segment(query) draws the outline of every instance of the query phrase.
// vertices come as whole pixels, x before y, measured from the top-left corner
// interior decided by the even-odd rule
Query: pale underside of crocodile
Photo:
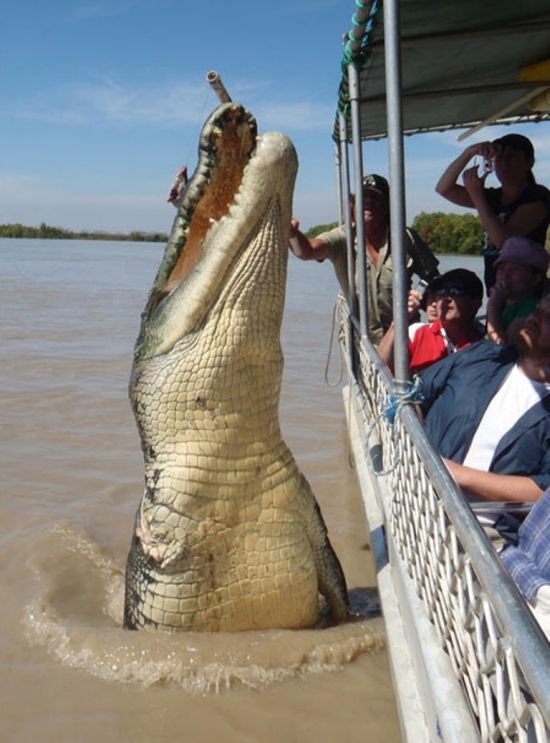
[[[290,140],[273,132],[257,138],[255,120],[241,105],[231,103],[218,107],[206,122],[200,138],[198,166],[183,195],[164,256],[144,311],[130,382],[130,396],[142,442],[145,464],[145,491],[138,510],[126,572],[125,627],[136,629],[232,631],[256,628],[312,626],[318,618],[320,591],[335,619],[347,616],[346,584],[314,496],[281,437],[278,409],[283,361],[279,338],[285,297],[288,232],[297,159]]]

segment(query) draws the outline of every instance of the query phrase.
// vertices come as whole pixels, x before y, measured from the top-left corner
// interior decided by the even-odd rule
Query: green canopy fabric
[[[536,111],[528,107],[528,99],[550,84],[550,0],[400,0],[402,71],[402,98],[404,131],[408,134],[471,126],[494,116],[492,123],[550,119],[550,92],[547,96],[546,111],[542,105]],[[361,90],[360,111],[362,140],[386,136],[386,115],[383,11],[381,0],[357,0],[358,9],[353,18],[353,27],[348,36],[342,63],[343,75],[339,91],[338,110],[345,114],[350,140],[349,99],[346,67],[353,58],[359,64]],[[523,67],[546,62],[535,80],[521,80],[520,73]],[[338,138],[338,123],[336,119],[333,137]]]

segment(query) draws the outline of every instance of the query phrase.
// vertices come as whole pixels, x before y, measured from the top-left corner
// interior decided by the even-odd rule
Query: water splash
[[[354,591],[351,596],[358,619],[347,624],[320,629],[252,631],[220,634],[132,632],[121,629],[124,579],[122,567],[84,533],[73,526],[59,524],[47,535],[35,554],[32,565],[40,587],[40,595],[26,608],[24,622],[28,641],[43,646],[64,665],[112,682],[137,684],[147,686],[168,684],[177,685],[192,693],[219,693],[240,685],[258,689],[286,679],[339,671],[363,654],[375,652],[385,646],[382,620],[367,616],[377,613],[377,605],[368,591]]]

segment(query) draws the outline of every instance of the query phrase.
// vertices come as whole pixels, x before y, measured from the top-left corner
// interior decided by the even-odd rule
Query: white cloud
[[[38,121],[69,125],[82,125],[100,123],[130,127],[141,125],[167,127],[202,124],[206,116],[217,104],[217,100],[206,82],[192,84],[174,80],[167,80],[159,84],[135,85],[112,78],[104,78],[89,82],[55,87],[39,92],[25,100],[3,105],[3,117],[19,120]],[[243,81],[233,85],[231,93],[236,100],[243,97],[262,125],[262,129],[273,128],[285,130],[329,130],[334,114],[334,107],[306,101],[293,102],[274,100],[267,83],[248,83]],[[269,95],[269,102],[264,101]]]
[[[57,87],[43,92],[24,102],[5,108],[4,114],[16,118],[71,124],[86,124],[98,122],[132,126],[137,124],[170,125],[185,123],[194,123],[202,117],[208,108],[206,98],[209,92],[206,86],[181,83],[167,83],[162,86],[133,86],[110,79],[103,79],[96,82]]]
[[[264,104],[259,100],[253,107],[257,120],[262,123],[262,129],[274,128],[286,131],[291,131],[319,129],[330,132],[330,126],[334,119],[335,110],[334,106],[324,106],[320,104],[306,101],[291,103],[283,101]]]

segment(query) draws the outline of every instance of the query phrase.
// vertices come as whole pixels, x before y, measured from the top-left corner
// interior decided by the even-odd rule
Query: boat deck
[[[353,455],[375,556],[379,591],[386,624],[391,664],[404,741],[547,741],[550,737],[550,646],[465,499],[434,452],[411,405],[400,399],[392,423],[386,414],[389,407],[395,408],[392,381],[372,345],[360,340],[344,299],[339,302],[340,341],[348,366],[350,382],[344,393]]]

